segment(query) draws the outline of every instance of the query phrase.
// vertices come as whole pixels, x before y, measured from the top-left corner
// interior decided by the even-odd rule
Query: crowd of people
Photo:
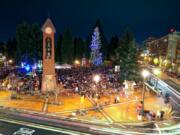
[[[3,90],[13,90],[18,92],[19,93],[29,93],[33,94],[35,90],[36,91],[37,91],[41,89],[40,86],[41,88],[41,83],[40,79],[41,79],[40,75],[36,74],[30,74],[28,75],[20,72],[16,69],[12,70],[11,70],[5,75],[1,76],[0,83],[0,89]]]
[[[83,94],[87,94],[90,96],[95,96],[96,94],[103,95],[101,94],[106,94],[115,93],[122,89],[123,85],[119,83],[118,78],[119,80],[119,74],[114,72],[112,68],[106,67],[98,67],[100,68],[94,67],[87,67],[89,68],[83,67],[74,67],[70,69],[64,69],[56,70],[57,83],[58,85],[56,86],[59,86],[68,92],[73,93]],[[15,90],[18,92],[32,93],[34,91],[40,91],[41,89],[41,74],[33,73],[27,75],[17,70],[12,70],[7,73],[1,76],[0,81],[0,88],[1,90],[6,89],[11,90]],[[95,82],[94,77],[95,75],[99,75],[100,79],[99,82]]]
[[[119,74],[114,72],[112,69],[113,68],[104,67],[94,68],[96,67],[93,67],[89,68],[78,68],[66,69],[62,69],[57,71],[57,76],[58,84],[63,85],[64,88],[69,90],[72,92],[86,95],[94,97],[96,94],[101,95],[112,93],[115,93],[122,89],[123,84],[122,86],[119,82]],[[100,79],[98,82],[94,80],[94,76],[95,76],[98,75]]]

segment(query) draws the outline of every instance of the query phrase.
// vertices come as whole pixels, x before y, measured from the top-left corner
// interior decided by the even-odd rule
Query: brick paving
[[[98,105],[102,105],[104,114],[100,111],[96,110],[90,110],[86,112],[86,115],[78,115],[74,116],[74,120],[75,119],[78,119],[91,121],[104,122],[108,122],[107,117],[108,117],[115,122],[135,122],[139,121],[137,118],[137,104],[140,102],[142,94],[141,93],[141,89],[137,91],[132,93],[127,97],[121,96],[119,95],[120,99],[120,103],[116,104],[114,104],[114,98],[118,95],[112,94],[109,96],[104,96],[97,100],[91,99],[93,101],[91,101],[87,98],[84,99],[84,104],[80,104],[80,96],[76,94],[67,96],[62,96],[62,95],[58,97],[58,101],[62,104],[53,104],[55,98],[51,97],[50,96],[49,100],[46,113],[56,114],[59,117],[63,116],[68,117],[73,117],[72,114],[76,112],[77,110],[82,109],[93,108],[94,104],[91,102],[97,102]],[[21,99],[11,99],[10,97],[12,92],[10,91],[0,91],[0,106],[13,108],[26,110],[29,111],[42,112],[45,100],[46,99],[39,96],[34,96],[20,95]],[[165,113],[165,118],[169,118],[170,117],[171,107],[168,105],[166,105],[161,97],[157,97],[153,92],[146,92],[145,97],[145,110],[148,110],[156,112],[155,113],[159,110],[163,110]]]

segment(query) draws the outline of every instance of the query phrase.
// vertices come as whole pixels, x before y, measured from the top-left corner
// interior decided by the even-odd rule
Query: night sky
[[[100,18],[102,26],[105,35],[109,40],[115,33],[120,37],[123,31],[127,26],[133,31],[136,38],[139,43],[149,36],[162,36],[168,33],[170,28],[174,28],[178,31],[180,31],[180,0],[0,0],[0,41],[5,41],[9,38],[15,36],[16,25],[25,21],[30,23],[37,22],[42,25],[48,15],[52,18],[57,31],[56,35],[61,34],[65,28],[70,28],[74,36],[79,37],[85,38],[92,29],[97,19]]]

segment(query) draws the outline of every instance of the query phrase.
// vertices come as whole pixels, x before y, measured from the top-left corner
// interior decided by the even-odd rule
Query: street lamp
[[[95,81],[96,85],[100,80],[101,79],[99,75],[98,74],[93,76],[93,81]],[[97,91],[97,87],[95,85],[96,91],[96,96],[94,100],[96,104],[97,107],[98,103],[97,105],[98,98]]]
[[[144,116],[144,105],[145,91],[145,82],[147,77],[149,77],[150,73],[148,70],[144,70],[142,71],[143,81],[143,86],[142,99],[142,112]]]
[[[154,58],[154,60],[153,61],[156,66],[159,62],[158,58]]]
[[[10,64],[14,63],[13,62],[13,60],[11,59],[7,62]]]
[[[101,78],[100,77],[99,75],[95,75],[93,78],[93,79],[97,84],[99,82]]]
[[[74,62],[77,66],[78,65],[80,64],[79,60],[75,60]]]
[[[161,74],[161,70],[158,68],[154,68],[153,71],[154,75],[158,76],[159,75]]]
[[[144,57],[145,55],[143,53],[139,56]]]
[[[151,73],[147,70],[143,70],[142,73],[143,78],[147,78],[150,74]]]

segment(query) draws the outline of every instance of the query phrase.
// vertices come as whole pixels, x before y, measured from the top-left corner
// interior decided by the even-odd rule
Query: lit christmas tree
[[[91,49],[91,60],[93,64],[93,65],[97,66],[102,65],[103,61],[102,60],[102,53],[100,52],[101,44],[100,35],[98,27],[97,26],[94,30],[94,32],[92,36],[92,39],[90,47]]]

